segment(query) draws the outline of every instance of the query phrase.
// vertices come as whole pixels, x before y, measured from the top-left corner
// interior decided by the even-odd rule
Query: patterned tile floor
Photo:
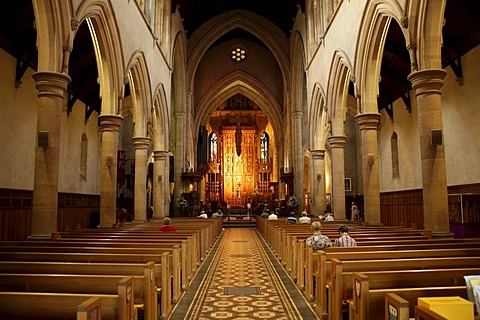
[[[318,319],[313,311],[274,257],[269,249],[254,228],[234,228],[225,230],[223,235],[212,251],[191,285],[176,307],[170,319],[298,319]]]

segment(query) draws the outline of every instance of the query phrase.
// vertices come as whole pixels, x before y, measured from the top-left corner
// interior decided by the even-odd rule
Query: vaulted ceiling
[[[250,11],[266,18],[278,26],[288,39],[298,8],[304,11],[305,0],[244,0],[238,1],[216,0],[172,0],[172,10],[179,9],[188,37],[202,24],[216,15],[235,9]],[[17,61],[16,79],[12,79],[12,85],[20,85],[26,68],[37,69],[36,33],[34,26],[34,14],[31,0],[16,0],[11,2],[0,11],[0,47],[14,57]],[[462,80],[462,69],[460,57],[476,46],[480,44],[480,6],[477,1],[467,0],[447,0],[443,33],[442,61],[444,67],[451,66],[460,83]],[[410,70],[410,62],[400,27],[394,21],[389,31],[382,60],[379,105],[379,110],[384,109],[391,114],[391,103],[402,97],[409,108],[408,92],[412,85],[406,80]],[[88,29],[82,26],[75,37],[74,47],[70,61],[69,72],[73,82],[69,85],[70,100],[70,108],[77,99],[89,106],[86,117],[93,111],[101,112],[95,57]],[[250,38],[248,32],[236,31],[229,33],[228,37]]]

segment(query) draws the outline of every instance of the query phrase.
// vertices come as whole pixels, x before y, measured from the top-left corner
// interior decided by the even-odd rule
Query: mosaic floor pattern
[[[287,276],[281,274],[283,270],[257,233],[254,228],[234,228],[225,230],[222,238],[216,249],[211,252],[212,256],[204,273],[203,278],[196,288],[192,286],[196,293],[190,292],[190,298],[182,298],[179,304],[188,304],[188,308],[184,306],[184,314],[178,310],[172,315],[171,319],[296,319],[317,319],[313,311]]]

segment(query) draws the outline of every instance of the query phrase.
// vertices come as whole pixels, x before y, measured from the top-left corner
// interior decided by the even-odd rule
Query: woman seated
[[[157,230],[164,232],[172,231],[176,231],[176,228],[172,225],[171,224],[171,219],[169,217],[165,217],[163,220],[163,225],[159,227],[159,229]]]

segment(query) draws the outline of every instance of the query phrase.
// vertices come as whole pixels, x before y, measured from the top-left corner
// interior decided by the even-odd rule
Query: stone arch
[[[168,109],[168,105],[167,98],[164,85],[160,84],[156,87],[153,106],[152,113],[153,137],[153,141],[152,139],[154,150],[169,150],[168,132],[169,132]]]
[[[331,129],[333,135],[344,135],[343,123],[345,119],[345,116],[347,100],[349,83],[351,79],[351,73],[352,69],[351,64],[345,52],[338,50],[334,54],[332,60],[328,82],[329,84],[327,91],[327,98],[328,96],[327,104],[328,116],[332,126]]]
[[[308,110],[306,104],[306,88],[305,61],[305,47],[300,33],[295,32],[292,47],[293,54],[292,57],[292,81],[291,79],[292,86],[291,90],[292,102],[290,112],[291,112],[292,144],[294,171],[295,177],[300,177],[300,179],[295,178],[294,183],[294,192],[298,197],[306,191],[305,187],[309,185],[304,180],[304,173],[308,171],[308,161],[305,161],[305,154],[308,147]],[[303,210],[304,206],[304,200],[299,205],[299,210]]]
[[[289,59],[286,50],[288,43],[282,41],[285,37],[279,28],[267,20],[261,17],[243,10],[233,10],[217,16],[200,27],[191,37],[192,47],[193,48],[188,59],[188,74],[187,78],[191,87],[193,87],[194,75],[202,58],[213,43],[226,33],[237,28],[241,28],[257,37],[261,41],[265,44],[275,58],[283,75],[284,88],[288,88],[289,74]]]
[[[84,1],[78,8],[75,15],[77,19],[71,23],[78,27],[81,21],[86,20],[89,25],[96,54],[100,88],[100,95],[102,98],[102,115],[112,114],[117,115],[121,113],[121,105],[120,101],[123,97],[123,89],[126,79],[124,72],[123,54],[121,50],[118,26],[116,25],[114,17],[115,15],[109,1],[103,0],[93,2]]]
[[[409,29],[411,33],[412,43],[410,51],[412,60],[415,59],[414,67],[418,65],[418,70],[430,69],[442,69],[441,54],[441,47],[443,43],[442,38],[442,30],[444,22],[444,13],[446,4],[446,0],[438,1],[409,1],[408,13]],[[417,69],[415,68],[411,71],[416,71]]]
[[[130,86],[130,91],[132,95],[133,109],[133,119],[135,124],[134,129],[134,136],[145,137],[149,136],[149,125],[152,124],[150,111],[152,107],[150,87],[151,88],[147,66],[144,54],[139,51],[133,52],[133,54],[127,67],[127,73]]]
[[[406,25],[402,21],[402,9],[397,1],[383,2],[376,0],[368,3],[363,16],[356,49],[355,72],[355,94],[360,97],[362,102],[358,108],[357,113],[378,113],[377,99],[379,92],[379,85],[382,57],[389,27],[392,19],[395,19],[401,25]],[[408,45],[409,42],[408,33],[405,32],[405,28],[402,28]]]
[[[68,53],[73,44],[72,29],[70,22],[72,20],[73,12],[71,5],[69,1],[61,1],[54,5],[49,1],[34,0],[33,4],[35,19],[35,28],[37,32],[38,67],[37,71],[49,71],[62,72],[66,73],[64,66],[68,64]]]
[[[323,89],[319,83],[315,83],[314,85],[311,102],[310,103],[309,126],[310,136],[310,150],[316,150],[325,149],[326,140],[328,131],[328,122],[327,115],[325,107],[325,94]]]
[[[206,122],[209,117],[222,101],[224,101],[233,95],[239,93],[244,95],[257,104],[265,111],[274,129],[275,133],[279,138],[283,136],[282,121],[282,116],[280,112],[280,107],[274,96],[269,89],[256,79],[242,71],[237,71],[221,79],[207,91],[202,99],[199,103],[196,109],[196,114],[194,126],[194,130],[198,131],[200,125]]]
[[[176,131],[171,132],[169,143],[174,156],[174,181],[175,185],[174,198],[177,199],[184,190],[184,184],[181,179],[182,171],[186,166],[186,160],[189,155],[189,144],[193,143],[188,135],[191,131],[187,128],[190,126],[189,119],[191,103],[187,97],[186,82],[185,78],[186,72],[185,68],[186,62],[186,49],[187,47],[185,34],[182,32],[177,32],[173,44],[172,60],[173,72],[171,76],[171,100],[170,127]]]

